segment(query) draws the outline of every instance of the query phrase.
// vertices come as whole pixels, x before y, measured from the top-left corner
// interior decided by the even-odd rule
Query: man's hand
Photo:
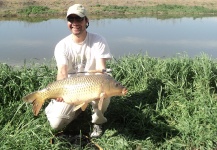
[[[56,97],[56,101],[61,102],[63,102],[64,101],[62,97],[58,97],[57,99]]]

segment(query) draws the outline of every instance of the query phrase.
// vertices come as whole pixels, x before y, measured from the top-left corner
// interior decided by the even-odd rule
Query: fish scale
[[[114,96],[121,96],[126,94],[127,93],[127,89],[113,78],[109,75],[105,74],[99,74],[97,75],[86,75],[76,76],[56,81],[50,84],[45,88],[39,91],[34,92],[23,97],[23,101],[29,102],[33,104],[33,111],[34,115],[38,115],[39,112],[41,108],[45,101],[45,100],[59,98],[57,97],[62,97],[64,101],[65,102],[69,104],[75,105],[74,111],[75,111],[80,108],[84,111],[87,107],[88,103],[94,100],[99,100],[99,108],[100,110],[103,104],[103,100],[106,98]]]

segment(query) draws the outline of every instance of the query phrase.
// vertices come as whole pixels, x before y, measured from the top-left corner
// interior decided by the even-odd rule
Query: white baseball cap
[[[72,14],[73,14],[77,15],[81,17],[85,17],[87,15],[87,11],[86,10],[82,4],[75,4],[73,5],[68,8],[67,14],[66,18],[67,17]]]

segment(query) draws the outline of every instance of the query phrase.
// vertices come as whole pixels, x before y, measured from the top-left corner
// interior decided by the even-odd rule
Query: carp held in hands
[[[23,97],[24,102],[25,101],[33,104],[33,112],[36,117],[45,101],[51,99],[55,99],[59,97],[62,97],[64,101],[65,102],[69,104],[75,105],[74,111],[75,111],[80,108],[84,111],[90,102],[94,100],[99,100],[98,107],[100,111],[102,108],[103,100],[106,98],[114,96],[121,96],[126,95],[127,91],[127,90],[121,83],[117,82],[114,78],[107,74],[99,74],[95,75],[79,75],[61,80],[56,81],[50,84],[45,88],[41,90],[32,93]]]

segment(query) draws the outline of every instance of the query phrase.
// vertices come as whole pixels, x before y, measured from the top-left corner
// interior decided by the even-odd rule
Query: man
[[[61,80],[65,78],[70,77],[77,73],[82,72],[88,72],[88,70],[101,70],[106,69],[106,60],[111,59],[110,50],[107,43],[105,39],[99,35],[87,32],[86,27],[87,29],[89,25],[89,21],[86,10],[83,5],[79,4],[75,4],[68,8],[66,19],[68,21],[67,25],[72,34],[71,34],[63,39],[56,45],[54,53],[58,69],[57,74],[57,80]],[[79,111],[74,112],[73,110],[74,106],[72,105],[66,104],[62,98],[57,98],[56,100],[52,100],[46,108],[45,111],[48,119],[52,128],[59,130],[63,128],[68,125],[71,121],[75,119],[79,113]],[[102,132],[102,124],[108,121],[104,116],[104,112],[105,112],[110,102],[110,99],[104,101],[102,110],[100,111],[98,108],[97,101],[92,101],[93,112],[92,119],[93,127],[93,131],[90,136],[93,137],[97,137],[101,136]]]

